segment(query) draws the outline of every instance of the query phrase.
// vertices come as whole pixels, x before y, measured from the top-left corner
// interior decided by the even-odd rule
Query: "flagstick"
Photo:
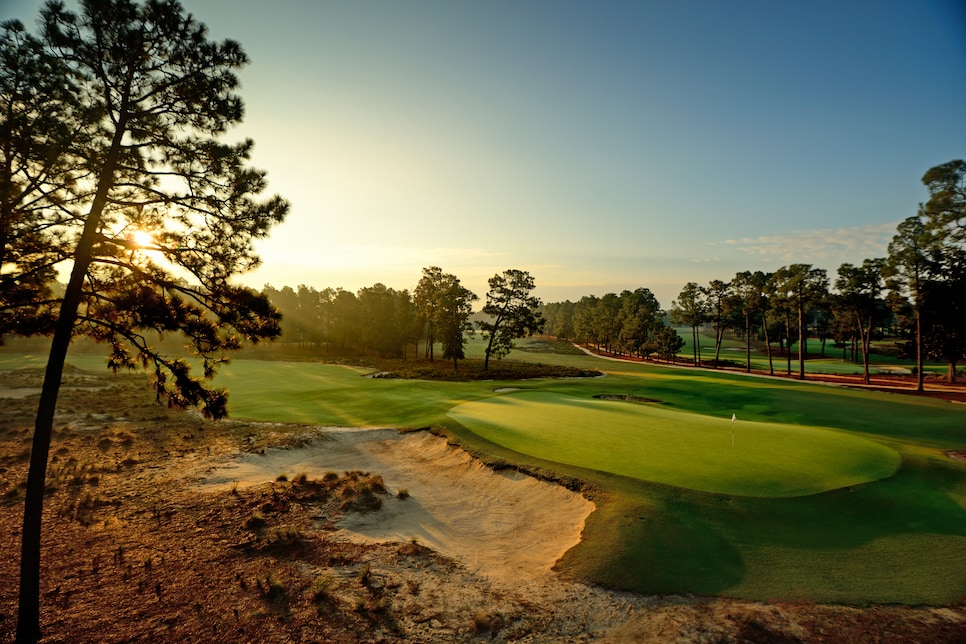
[[[736,414],[733,414],[732,423],[732,448],[734,448],[735,442],[735,430],[736,418]]]

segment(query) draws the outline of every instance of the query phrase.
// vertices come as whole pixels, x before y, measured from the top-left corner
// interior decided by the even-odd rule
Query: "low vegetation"
[[[468,359],[460,362],[458,370],[441,362],[418,361],[414,362],[393,362],[381,361],[377,364],[381,370],[377,375],[381,378],[396,378],[463,382],[483,380],[523,380],[541,378],[580,378],[597,377],[603,375],[599,370],[537,363],[510,361],[500,361],[490,362],[488,369],[481,360]]]

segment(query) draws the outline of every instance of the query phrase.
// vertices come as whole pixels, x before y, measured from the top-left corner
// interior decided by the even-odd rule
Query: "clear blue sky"
[[[183,5],[210,28],[213,37],[239,40],[253,62],[240,74],[247,119],[232,135],[256,140],[254,165],[268,170],[271,189],[292,201],[291,217],[260,247],[265,265],[243,279],[247,284],[358,288],[380,282],[397,289],[414,287],[424,266],[440,265],[483,298],[487,277],[511,267],[530,271],[545,302],[647,286],[667,308],[687,281],[729,280],[739,270],[770,270],[799,261],[835,271],[842,262],[882,256],[899,220],[914,214],[927,195],[919,179],[930,166],[966,156],[966,14],[963,1],[627,1],[360,2],[184,0]],[[41,3],[34,0],[0,0],[0,16],[34,24]]]

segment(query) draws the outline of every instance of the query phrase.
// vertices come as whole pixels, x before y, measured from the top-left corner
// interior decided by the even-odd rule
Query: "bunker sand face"
[[[323,436],[300,448],[266,450],[265,454],[248,454],[214,471],[202,484],[206,488],[223,489],[260,484],[286,474],[289,478],[304,472],[309,478],[318,478],[329,472],[360,470],[381,475],[391,495],[376,512],[347,514],[340,522],[336,537],[358,542],[405,541],[414,540],[462,563],[472,570],[498,581],[535,579],[544,576],[567,550],[578,544],[585,519],[596,506],[578,493],[511,470],[493,471],[457,447],[446,444],[446,440],[426,432],[400,434],[396,430],[328,428]],[[394,496],[404,489],[410,496],[401,499]]]

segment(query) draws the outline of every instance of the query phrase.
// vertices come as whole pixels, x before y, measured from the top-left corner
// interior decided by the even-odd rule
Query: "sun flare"
[[[155,240],[151,234],[142,230],[137,230],[131,234],[130,238],[134,245],[141,247],[146,247],[155,245]]]

